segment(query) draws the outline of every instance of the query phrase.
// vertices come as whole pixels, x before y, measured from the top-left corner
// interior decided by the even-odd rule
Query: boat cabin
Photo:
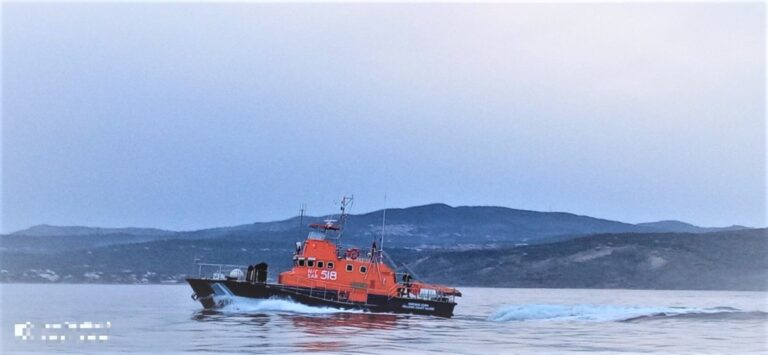
[[[351,248],[343,249],[337,246],[329,236],[329,232],[340,231],[340,226],[328,219],[325,224],[310,224],[315,230],[311,231],[304,242],[297,242],[291,269],[279,274],[278,283],[282,285],[337,292],[340,298],[353,302],[367,302],[369,294],[392,297],[416,298],[447,301],[461,295],[456,289],[426,284],[419,282],[412,282],[410,274],[402,274],[402,283],[398,282],[398,275],[383,259],[383,253],[374,242],[370,249]]]

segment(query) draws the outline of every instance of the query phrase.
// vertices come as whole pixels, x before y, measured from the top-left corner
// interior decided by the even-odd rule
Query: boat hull
[[[341,300],[336,291],[328,290],[322,290],[265,283],[254,283],[236,280],[218,280],[203,278],[190,278],[186,280],[194,290],[193,299],[199,301],[205,309],[217,309],[225,306],[232,300],[232,296],[256,299],[265,299],[274,298],[288,300],[312,306],[337,308],[342,309],[362,310],[371,312],[412,314],[429,315],[443,317],[451,317],[456,303],[448,301],[440,301],[369,294],[366,302],[351,302]]]

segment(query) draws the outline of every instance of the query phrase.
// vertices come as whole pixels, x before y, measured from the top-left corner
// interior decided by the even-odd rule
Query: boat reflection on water
[[[354,351],[366,343],[356,339],[362,332],[395,329],[398,319],[398,315],[375,313],[336,313],[323,315],[294,315],[288,316],[294,327],[308,336],[304,339],[294,344],[305,351],[314,352],[341,352]]]
[[[311,334],[326,334],[336,328],[353,328],[357,330],[378,330],[391,329],[396,326],[398,319],[398,315],[375,313],[335,313],[326,315],[316,316],[298,315],[289,317],[295,327]]]
[[[235,314],[211,310],[202,310],[195,313],[191,318],[196,321],[205,322],[235,323],[267,326],[270,322],[279,323],[289,323],[297,329],[310,334],[326,334],[336,328],[350,328],[358,330],[381,330],[394,328],[397,324],[399,315],[363,312],[359,313],[349,313],[307,314],[285,313],[245,313]]]
[[[358,341],[360,336],[367,337],[382,331],[397,329],[399,321],[406,321],[409,316],[403,315],[362,312],[358,313],[345,312],[316,314],[282,312],[236,313],[211,310],[203,310],[193,313],[192,319],[199,322],[209,323],[204,326],[209,331],[219,334],[221,342],[234,341],[246,337],[258,342],[261,349],[276,353],[291,352],[296,350],[316,352],[344,352],[356,349],[366,343]],[[253,352],[252,348],[247,347],[236,351]],[[219,331],[227,329],[224,337]]]

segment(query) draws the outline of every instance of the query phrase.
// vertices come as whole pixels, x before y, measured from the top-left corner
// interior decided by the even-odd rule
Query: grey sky
[[[148,226],[183,230],[278,219],[296,215],[299,204],[307,202],[311,215],[334,211],[333,202],[343,194],[355,193],[354,213],[383,208],[385,191],[390,208],[437,202],[455,205],[497,205],[536,210],[557,210],[631,222],[679,219],[703,225],[766,225],[765,14],[764,4],[499,4],[493,5],[309,4],[3,4],[2,24],[2,232],[8,232],[39,223],[106,226]]]

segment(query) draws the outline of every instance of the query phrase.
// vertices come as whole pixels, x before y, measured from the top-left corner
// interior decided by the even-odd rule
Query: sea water
[[[460,288],[464,294],[451,319],[423,316],[380,314],[305,306],[282,300],[252,300],[235,298],[226,308],[216,312],[202,311],[200,304],[190,299],[191,290],[185,285],[87,285],[1,284],[0,290],[1,313],[0,353],[252,353],[256,354],[317,353],[379,354],[384,353],[426,353],[477,354],[594,352],[619,353],[768,353],[768,300],[762,292],[548,289]]]

